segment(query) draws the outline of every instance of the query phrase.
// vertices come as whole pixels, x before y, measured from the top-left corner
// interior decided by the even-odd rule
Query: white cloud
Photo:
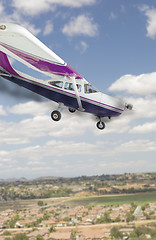
[[[43,0],[39,2],[38,0],[32,0],[34,1],[30,0],[25,1],[17,0],[13,0],[13,7],[16,8],[21,14],[25,13],[24,14],[32,15],[32,16],[40,14],[44,12],[46,12],[50,10],[54,10],[52,9],[54,8],[50,7],[50,4],[48,0]]]
[[[146,27],[147,33],[147,37],[152,38],[150,39],[155,39],[156,35],[156,8],[150,8],[149,6],[145,5],[144,5],[140,8],[140,12],[141,11],[144,13],[147,18],[147,23]]]
[[[152,72],[154,73],[142,74],[137,76],[131,75],[125,75],[120,78],[113,83],[109,88],[109,91],[125,91],[132,94],[145,95],[156,93],[156,72]]]
[[[7,114],[3,106],[1,104],[0,107],[0,115],[2,116],[6,116]]]
[[[154,161],[149,163],[149,161],[147,160],[139,159],[136,161],[135,159],[127,160],[126,158],[126,161],[119,159],[115,159],[114,161],[110,162],[105,162],[101,164],[101,169],[107,169],[107,173],[112,173],[112,168],[114,172],[114,173],[118,174],[119,173],[123,173],[130,172],[134,173],[141,172],[149,172],[156,168],[156,163]]]
[[[34,102],[32,101],[21,104],[17,104],[11,108],[7,108],[7,113],[22,115],[30,115],[29,118],[25,116],[25,119],[18,122],[12,122],[8,123],[0,121],[0,129],[2,129],[2,132],[0,136],[0,143],[15,144],[24,144],[29,142],[36,138],[45,137],[53,137],[60,138],[67,137],[82,136],[88,131],[97,136],[100,135],[104,135],[112,133],[118,134],[122,134],[126,132],[135,133],[131,131],[131,124],[133,121],[133,129],[134,127],[134,121],[137,119],[143,119],[152,118],[156,117],[156,99],[150,98],[128,98],[127,100],[134,105],[134,111],[126,111],[121,117],[115,118],[109,121],[105,119],[106,123],[106,129],[100,132],[96,127],[96,119],[93,120],[90,114],[83,113],[77,112],[73,114],[69,113],[66,108],[63,109],[61,121],[57,122],[53,122],[50,117],[51,111],[57,107],[49,101],[45,102]],[[8,129],[4,132],[3,129]],[[18,133],[16,130],[18,127]]]
[[[134,119],[140,119],[138,118],[143,119],[152,118],[156,117],[156,110],[155,112],[156,106],[156,98],[153,96],[151,96],[147,97],[149,96],[143,98],[139,97],[141,98],[128,98],[127,100],[131,103],[132,103],[134,107],[133,106],[134,111],[133,109],[133,114],[130,116]]]
[[[62,6],[66,7],[79,8],[85,6],[94,4],[97,1],[95,0],[79,0],[75,1],[71,0],[43,0],[39,2],[37,1],[39,0],[29,0],[25,1],[17,0],[13,0],[13,6],[19,11],[26,14],[34,16],[35,15],[36,15],[50,11],[55,11],[57,5],[58,6]]]
[[[87,114],[83,113],[79,113],[77,112],[74,114],[69,113],[67,108],[62,109],[62,117],[61,121],[57,122],[52,121],[50,115],[53,110],[57,108],[57,104],[53,104],[49,101],[45,102],[37,102],[31,101],[25,103],[14,105],[12,108],[8,107],[6,113],[11,120],[9,113],[19,115],[26,115],[22,120],[14,122],[8,122],[0,121],[0,128],[1,132],[0,137],[0,144],[6,143],[7,144],[13,144],[13,145],[29,143],[32,139],[36,139],[42,137],[55,137],[59,138],[84,135],[87,129],[92,129],[93,122]],[[30,115],[28,119],[27,115]]]
[[[156,152],[156,142],[144,139],[137,140],[133,140],[124,143],[120,142],[108,142],[104,141],[92,143],[83,142],[65,141],[58,141],[54,140],[47,142],[41,146],[41,145],[32,146],[21,148],[6,152],[2,153],[1,159],[10,159],[18,161],[22,159],[28,159],[27,165],[39,165],[39,162],[46,160],[47,161],[49,157],[51,160],[55,159],[54,165],[58,166],[56,159],[63,157],[64,159],[69,156],[74,158],[80,156],[78,161],[83,163],[84,159],[88,159],[90,156],[94,159],[98,157],[102,159],[105,157],[112,157],[117,156],[121,153],[129,153]]]
[[[127,102],[132,104],[133,105],[133,109],[131,111],[127,110],[125,110],[123,114],[119,117],[115,118],[113,118],[110,120],[104,119],[104,122],[106,122],[106,128],[102,131],[97,130],[99,129],[94,128],[93,131],[95,135],[103,135],[113,133],[117,134],[130,133],[134,133],[136,132],[131,130],[134,128],[135,128],[135,124],[138,124],[138,121],[143,121],[144,123],[148,120],[146,119],[152,119],[156,117],[156,99],[154,96],[151,96],[147,97],[138,97],[140,98],[132,97],[127,97],[126,100]],[[138,131],[137,133],[142,133]]]
[[[111,12],[109,18],[111,20],[115,20],[117,17],[115,13],[113,12]]]
[[[28,102],[17,104],[8,109],[9,112],[15,114],[24,115],[22,114],[27,114],[35,116],[44,115],[49,111],[50,111],[50,109],[55,106],[53,105],[52,105],[50,101],[41,102],[29,101]]]
[[[93,22],[93,19],[85,15],[80,15],[77,17],[73,17],[68,24],[66,24],[62,30],[63,33],[68,36],[71,37],[79,35],[85,35],[91,37],[93,37],[97,35],[98,30],[98,26],[97,24]]]
[[[130,130],[130,133],[135,133],[139,134],[137,133],[141,134],[140,133],[144,134],[156,132],[156,122],[148,122],[141,125],[138,125],[134,127]]]
[[[3,14],[4,10],[4,6],[2,2],[0,2],[0,14]]]
[[[83,41],[80,42],[80,43],[76,45],[75,49],[81,52],[82,55],[88,48],[89,47],[87,43]]]
[[[21,25],[27,29],[34,35],[38,35],[41,31],[41,29],[36,27],[35,25],[27,21],[25,21],[22,17],[18,22],[16,20],[16,24],[17,23],[20,25]]]
[[[126,9],[125,5],[121,4],[120,9],[121,7],[121,12],[124,13],[126,13]]]
[[[123,143],[116,148],[116,151],[119,152],[149,152],[154,151],[155,153],[156,149],[156,142],[148,140],[149,139],[139,139],[135,140],[132,140],[128,142]]]
[[[0,7],[1,21],[6,22],[12,22],[23,26],[33,33],[35,35],[36,35],[42,30],[38,28],[36,28],[36,27],[32,22],[31,24],[27,18],[22,16],[23,11],[17,12],[19,11],[15,8],[16,9],[10,9],[13,11],[9,12],[7,10],[7,6],[8,8],[7,4],[4,4],[0,3]],[[21,2],[23,2],[22,0]]]
[[[53,25],[51,21],[50,20],[45,23],[45,27],[43,33],[44,36],[46,36],[50,34],[53,30]]]

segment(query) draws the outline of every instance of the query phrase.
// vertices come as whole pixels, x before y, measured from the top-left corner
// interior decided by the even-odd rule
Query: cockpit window
[[[66,82],[64,87],[65,89],[74,91],[74,88],[72,83]]]
[[[85,93],[94,93],[99,91],[92,85],[90,84],[84,84],[84,87]]]
[[[74,91],[74,88],[73,83],[66,82],[64,88],[68,90]],[[79,92],[81,92],[81,87],[83,87],[79,84],[76,84],[78,91]]]
[[[63,87],[63,81],[52,81],[50,82],[49,83],[49,84],[56,87],[61,88]]]

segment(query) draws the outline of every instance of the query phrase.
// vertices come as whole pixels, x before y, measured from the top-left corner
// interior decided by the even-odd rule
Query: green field
[[[135,203],[141,205],[146,204],[144,203],[149,203],[156,202],[156,192],[152,192],[148,193],[133,194],[125,195],[119,195],[107,196],[93,197],[81,198],[72,200],[72,201],[74,204],[87,205],[91,204],[98,205],[115,205],[128,204]]]

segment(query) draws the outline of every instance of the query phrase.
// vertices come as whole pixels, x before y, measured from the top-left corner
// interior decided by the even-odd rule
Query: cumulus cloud
[[[143,5],[140,9],[140,11],[144,13],[144,14],[147,18],[146,31],[147,29],[147,37],[152,38],[150,39],[155,39],[156,37],[156,8],[151,8],[147,5]]]
[[[53,30],[53,25],[51,21],[50,20],[46,22],[45,25],[45,30],[44,28],[43,35],[45,36],[49,35]]]
[[[75,1],[71,0],[43,0],[38,3],[38,0],[29,0],[25,1],[17,0],[13,0],[13,7],[14,7],[20,11],[21,11],[26,14],[31,15],[36,15],[50,11],[54,11],[55,10],[57,6],[62,6],[66,7],[79,8],[85,6],[94,4],[97,1],[93,0],[79,0]]]
[[[18,8],[13,8],[11,12],[8,12],[7,6],[8,7],[4,2],[0,2],[0,10],[1,18],[3,21],[4,22],[12,22],[17,24],[22,25],[30,31],[35,35],[37,35],[40,31],[41,33],[41,29],[36,27],[33,23],[30,23],[29,19],[25,16],[24,18],[22,15],[23,11],[18,12]]]
[[[117,80],[110,86],[108,90],[111,91],[125,91],[131,94],[146,95],[156,93],[156,72],[152,72],[154,73],[142,74],[137,76],[131,75],[125,75],[123,76]]]
[[[156,100],[155,96],[148,96],[150,97],[146,96],[148,97],[142,97],[136,98],[130,97],[132,98],[127,98],[128,101],[132,103],[134,107],[133,108],[133,113],[130,117],[134,119],[138,119],[141,118],[139,119],[155,118],[156,116],[156,110],[155,112],[156,106]]]
[[[52,105],[50,101],[41,102],[31,101],[27,101],[29,102],[21,103],[17,104],[9,108],[8,109],[9,112],[12,113],[21,115],[25,114],[23,115],[27,114],[35,116],[44,115],[49,111],[50,111],[54,105],[54,103],[52,107]]]
[[[80,16],[71,18],[70,22],[66,24],[65,25],[62,30],[62,32],[66,35],[70,37],[81,35],[85,35],[91,37],[93,37],[97,35],[98,29],[98,25],[95,23],[94,23],[93,19],[85,15],[78,15]]]
[[[79,160],[80,164],[82,159],[82,163],[86,157],[89,158],[89,157],[96,158],[97,156],[102,159],[104,157],[113,157],[118,155],[121,153],[131,153],[138,152],[136,153],[145,152],[156,152],[156,143],[147,139],[145,140],[140,139],[138,140],[133,140],[124,143],[103,141],[94,143],[88,143],[83,141],[79,142],[69,141],[54,140],[44,143],[46,144],[26,147],[20,148],[7,152],[0,152],[1,159],[6,158],[4,159],[10,158],[17,161],[23,158],[27,158],[29,164],[27,165],[31,165],[33,160],[37,164],[41,161],[48,158],[55,159],[63,157],[64,158],[69,156],[73,156],[74,158],[78,156],[82,156]],[[58,165],[55,160],[54,165]]]
[[[2,116],[6,116],[7,114],[6,109],[5,111],[4,106],[0,105],[0,115]]]
[[[76,45],[75,49],[79,51],[79,53],[80,51],[82,55],[86,50],[87,50],[89,46],[88,45],[85,41],[81,41],[80,43]]]
[[[121,152],[149,152],[154,151],[155,153],[156,149],[156,143],[155,141],[151,141],[147,139],[138,139],[136,140],[132,140],[128,142],[123,143],[117,147],[116,151]]]
[[[130,133],[144,134],[156,132],[156,123],[155,121],[153,122],[147,122],[143,124],[139,125],[138,125],[134,127],[130,130]]]
[[[28,143],[32,141],[32,139],[39,139],[43,137],[47,137],[52,138],[52,137],[59,138],[69,137],[80,136],[84,135],[87,130],[91,130],[94,123],[87,114],[83,113],[78,113],[72,114],[68,112],[68,109],[64,108],[62,111],[62,117],[61,121],[57,122],[52,121],[50,115],[53,110],[57,108],[57,104],[53,104],[49,101],[44,102],[40,102],[29,101],[21,104],[17,104],[11,107],[7,107],[6,109],[1,108],[2,110],[2,114],[8,114],[9,117],[11,114],[22,115],[25,117],[22,120],[14,122],[12,121],[10,122],[0,121],[0,128],[1,132],[0,137],[0,143],[1,145],[5,143],[13,145],[22,144]],[[5,132],[4,129],[8,129]]]
[[[111,20],[115,20],[117,17],[115,13],[113,12],[111,12],[109,18]]]

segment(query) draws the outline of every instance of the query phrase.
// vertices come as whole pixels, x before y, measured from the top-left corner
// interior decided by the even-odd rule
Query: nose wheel
[[[104,122],[100,120],[101,121],[97,122],[97,128],[101,130],[103,130],[105,127],[105,123]]]
[[[59,121],[61,118],[61,113],[58,111],[56,110],[52,112],[51,115],[52,120],[57,121]]]

